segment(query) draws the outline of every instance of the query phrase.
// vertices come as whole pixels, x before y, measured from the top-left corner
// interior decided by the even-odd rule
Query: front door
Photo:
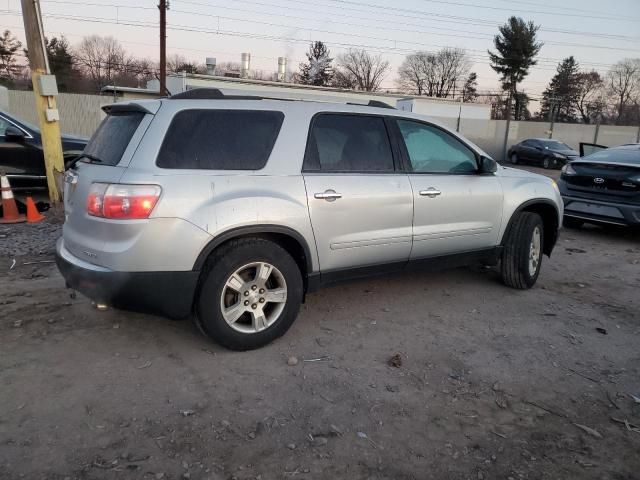
[[[310,215],[323,277],[329,272],[355,267],[406,262],[410,255],[413,206],[412,191],[407,174],[396,172],[394,159],[384,118],[379,116],[325,113],[317,115],[312,122],[304,164],[304,175]]]
[[[411,260],[435,256],[481,250],[497,245],[501,219],[503,193],[498,178],[491,174],[479,174],[477,155],[459,139],[452,134],[434,125],[412,120],[399,119],[397,123],[399,134],[403,142],[402,149],[414,196],[413,244]]]

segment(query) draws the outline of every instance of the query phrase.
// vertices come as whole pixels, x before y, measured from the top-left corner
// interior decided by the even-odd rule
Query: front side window
[[[304,171],[337,172],[358,172],[362,173],[373,172],[392,172],[394,168],[393,156],[383,117],[363,115],[335,114],[322,114],[315,117],[308,141],[304,164]]]
[[[477,171],[477,165],[475,153],[457,139],[448,133],[438,128],[417,122],[406,120],[398,120],[397,123],[404,141],[409,159],[410,171],[417,173],[473,173]]]
[[[175,115],[167,131],[156,162],[159,167],[171,169],[240,170],[259,170],[265,166],[273,148],[284,119],[284,113],[275,111],[231,110],[183,110]]]

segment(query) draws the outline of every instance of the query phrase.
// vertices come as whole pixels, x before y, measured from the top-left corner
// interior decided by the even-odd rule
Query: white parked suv
[[[499,166],[481,150],[454,132],[425,118],[380,104],[353,105],[223,95],[219,90],[199,89],[159,100],[135,101],[105,107],[107,116],[80,157],[66,170],[64,195],[66,220],[57,248],[57,263],[68,284],[98,303],[177,318],[192,316],[204,333],[228,348],[240,350],[261,347],[285,333],[295,319],[307,292],[346,279],[410,268],[481,263],[498,265],[505,284],[522,289],[533,286],[538,276],[543,255],[552,253],[563,213],[562,200],[554,182],[546,177]]]

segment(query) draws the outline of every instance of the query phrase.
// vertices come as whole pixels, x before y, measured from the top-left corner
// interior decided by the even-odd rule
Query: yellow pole
[[[49,74],[48,58],[47,60],[43,27],[38,0],[21,0],[22,11],[28,50],[36,107],[41,134],[41,138],[50,200],[54,207],[61,201],[62,178],[64,170],[64,164],[59,125],[57,118],[58,114],[55,95],[43,96],[40,90],[39,77]]]
[[[47,121],[46,114],[47,109],[57,109],[56,100],[54,96],[46,97],[40,94],[38,79],[44,72],[36,70],[32,72],[32,81],[41,136],[42,147],[43,149],[49,196],[50,200],[53,204],[57,204],[62,200],[61,193],[64,169],[64,163],[60,132],[59,121]]]

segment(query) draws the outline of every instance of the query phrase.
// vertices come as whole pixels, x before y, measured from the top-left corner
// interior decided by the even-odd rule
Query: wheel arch
[[[543,198],[529,200],[523,203],[515,209],[510,218],[501,240],[502,247],[505,241],[508,236],[514,221],[518,214],[522,212],[531,212],[539,214],[543,221],[544,232],[543,247],[543,253],[550,256],[557,240],[559,224],[559,212],[557,207],[551,200]]]
[[[232,240],[248,237],[255,237],[267,239],[276,243],[286,250],[293,257],[300,269],[306,289],[309,274],[313,272],[312,254],[309,245],[303,236],[298,232],[288,227],[266,224],[264,225],[254,225],[238,227],[224,232],[212,239],[203,249],[198,256],[193,267],[193,271],[201,271],[210,255],[218,248],[223,245]]]

